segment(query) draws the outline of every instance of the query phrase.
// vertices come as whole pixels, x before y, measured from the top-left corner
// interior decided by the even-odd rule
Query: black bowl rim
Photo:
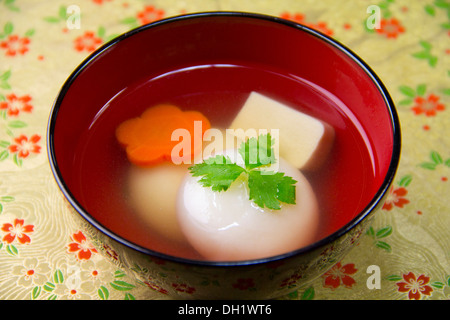
[[[293,257],[310,252],[333,242],[347,233],[358,225],[373,212],[384,198],[392,183],[397,170],[400,159],[401,145],[400,123],[394,103],[382,81],[370,67],[354,52],[336,40],[318,31],[298,23],[278,17],[265,14],[239,11],[206,11],[170,17],[133,29],[122,34],[101,46],[80,63],[67,79],[60,90],[53,104],[50,114],[47,131],[47,151],[51,169],[55,179],[60,189],[73,208],[87,221],[103,234],[129,248],[147,255],[174,262],[190,265],[218,267],[231,267],[262,264]],[[259,259],[239,261],[204,261],[178,257],[156,251],[143,247],[123,238],[102,225],[83,208],[73,196],[63,180],[60,173],[54,152],[53,139],[53,134],[59,108],[66,93],[79,74],[95,59],[110,47],[135,34],[161,25],[188,19],[196,19],[205,17],[243,17],[251,19],[258,19],[281,24],[301,30],[338,49],[354,61],[368,76],[377,87],[385,101],[390,116],[393,133],[393,147],[391,160],[384,181],[368,205],[348,223],[329,235],[305,247],[279,255]]]

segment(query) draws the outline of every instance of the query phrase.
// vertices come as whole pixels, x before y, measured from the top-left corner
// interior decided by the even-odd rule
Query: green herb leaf
[[[258,206],[262,208],[266,207],[275,210],[279,210],[280,208],[279,202],[276,197],[277,191],[277,186],[280,181],[283,174],[275,174],[271,175],[263,176],[260,171],[251,171],[249,175],[248,185],[250,190],[249,194],[250,200],[253,200]]]
[[[276,162],[275,156],[273,150],[273,144],[274,142],[270,134],[265,134],[263,135],[259,135],[258,138],[250,138],[244,143],[242,143],[238,151],[244,160],[245,164],[247,170],[249,170],[263,166],[272,164]]]
[[[203,163],[197,164],[189,168],[194,177],[199,176],[203,176],[199,181],[200,184],[205,187],[212,187],[212,191],[226,191],[230,187],[231,183],[235,181],[245,170],[245,169],[234,163],[231,163],[231,160],[227,157],[220,155],[212,158],[206,159]]]
[[[276,163],[273,147],[273,141],[270,134],[257,136],[259,138],[250,138],[246,142],[242,143],[238,151],[244,160],[245,168],[233,163],[230,158],[220,155],[206,159],[202,162],[188,168],[194,177],[201,177],[198,182],[205,187],[211,187],[213,191],[226,191],[239,176],[244,173],[248,179],[249,199],[254,201],[260,207],[275,210],[281,209],[280,203],[295,204],[296,192],[295,190],[297,181],[281,172],[277,172],[261,170],[263,166]]]
[[[283,176],[282,180],[278,183],[277,188],[278,188],[277,193],[277,199],[281,202],[283,202],[289,204],[295,204],[296,196],[296,191],[295,184],[298,182],[291,177],[287,176]]]
[[[283,202],[291,204],[295,204],[295,185],[296,181],[290,177],[284,175],[284,173],[278,172],[262,172],[257,170],[249,171],[249,177],[248,184],[250,192],[250,200],[253,200],[256,204],[262,208],[266,207],[270,209],[277,210],[281,209],[280,202]]]

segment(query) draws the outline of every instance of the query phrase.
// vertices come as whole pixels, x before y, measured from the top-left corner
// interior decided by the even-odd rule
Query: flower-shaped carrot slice
[[[194,133],[195,121],[201,121],[201,139],[206,130],[210,128],[210,122],[204,115],[197,111],[183,111],[177,107],[172,105],[159,105],[148,109],[139,117],[127,120],[118,126],[116,130],[116,137],[119,143],[125,147],[129,161],[140,166],[151,166],[166,161],[171,161],[172,151],[175,146],[180,142],[172,140],[172,133],[177,129],[184,129],[189,132],[191,140],[191,148],[187,150],[182,150],[186,153],[181,155],[184,159],[190,156],[191,160],[200,150],[194,149]]]

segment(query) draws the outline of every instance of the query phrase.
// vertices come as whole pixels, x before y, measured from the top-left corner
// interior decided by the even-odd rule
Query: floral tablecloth
[[[0,299],[168,299],[166,295],[145,283],[137,282],[98,253],[72,219],[50,171],[46,150],[46,127],[51,106],[62,84],[76,66],[94,50],[110,39],[132,28],[166,17],[200,11],[244,11],[268,14],[293,20],[319,30],[343,43],[368,62],[386,85],[396,103],[402,127],[403,148],[399,170],[389,195],[382,209],[376,216],[368,232],[362,236],[359,245],[325,274],[308,287],[296,290],[280,299],[450,299],[450,18],[450,2],[446,0],[407,1],[403,0],[333,1],[267,0],[253,1],[231,0],[148,0],[63,0],[53,1],[0,0]],[[179,289],[188,294],[196,289],[179,285]],[[252,290],[249,282],[242,290]]]

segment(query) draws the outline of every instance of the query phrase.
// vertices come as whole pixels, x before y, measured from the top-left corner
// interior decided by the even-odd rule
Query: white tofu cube
[[[229,129],[242,129],[250,132],[249,129],[260,130],[268,130],[279,129],[279,145],[279,155],[296,168],[304,170],[312,170],[318,168],[326,158],[334,139],[334,129],[329,124],[303,113],[272,99],[255,92],[251,92],[246,102],[232,123]]]

